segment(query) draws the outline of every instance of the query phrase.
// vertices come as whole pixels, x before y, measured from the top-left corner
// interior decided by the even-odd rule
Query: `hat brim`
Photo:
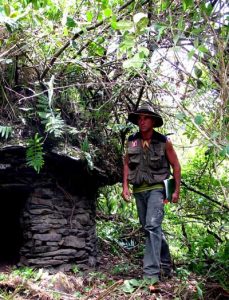
[[[161,116],[159,114],[152,112],[141,110],[140,110],[136,112],[130,112],[128,115],[128,121],[136,125],[138,125],[138,118],[140,114],[146,115],[152,117],[154,119],[154,123],[155,122],[153,127],[161,127],[163,124],[163,120]]]

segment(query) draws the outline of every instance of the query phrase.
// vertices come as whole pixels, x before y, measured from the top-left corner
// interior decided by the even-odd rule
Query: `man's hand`
[[[178,203],[179,196],[179,192],[177,192],[175,191],[172,195],[172,202],[174,203]]]
[[[128,187],[125,188],[123,188],[122,195],[123,199],[127,202],[131,202],[131,198],[130,200],[131,194]]]

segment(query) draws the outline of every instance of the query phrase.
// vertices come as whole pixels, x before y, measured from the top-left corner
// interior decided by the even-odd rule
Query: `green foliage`
[[[21,267],[23,268],[18,268],[13,271],[12,273],[13,275],[17,275],[25,279],[28,279],[35,278],[37,273],[33,268],[29,267]]]
[[[7,277],[7,275],[3,273],[0,273],[0,281],[5,281]]]
[[[50,101],[47,97],[43,96],[40,96],[39,99],[37,107],[38,111],[37,113],[41,119],[41,123],[45,125],[45,131],[50,134],[54,134],[55,137],[60,137],[63,133],[64,128],[65,124],[61,116],[60,112],[58,112],[52,108],[52,100]]]
[[[71,269],[74,274],[76,274],[80,272],[80,270],[78,266],[77,265],[73,265]]]
[[[44,163],[43,144],[51,135],[52,141],[69,143],[69,132],[74,146],[80,147],[90,169],[95,169],[98,155],[107,163],[108,171],[116,172],[117,158],[114,154],[121,151],[128,133],[134,130],[134,126],[126,122],[127,111],[132,110],[138,101],[149,100],[162,112],[165,123],[163,129],[165,133],[174,133],[175,147],[181,147],[182,179],[187,185],[182,187],[180,205],[166,205],[165,229],[167,233],[175,260],[186,264],[188,273],[190,270],[204,274],[208,269],[211,277],[226,285],[226,266],[228,245],[226,241],[227,207],[226,199],[228,182],[227,160],[229,155],[228,136],[228,106],[227,69],[228,21],[225,13],[227,3],[223,0],[219,5],[204,1],[183,0],[179,1],[162,0],[150,5],[135,1],[130,4],[122,0],[92,2],[88,1],[14,0],[10,1],[2,0],[0,4],[0,47],[1,77],[1,123],[9,126],[0,126],[0,137],[7,139],[17,132],[32,132],[27,128],[30,123],[34,132],[41,129],[40,122],[44,127],[44,132],[35,135],[29,142],[27,152],[27,163],[39,172]],[[98,206],[100,211],[111,218],[118,216],[118,222],[98,220],[98,233],[100,238],[112,243],[115,251],[121,247],[134,248],[137,242],[132,236],[128,239],[124,239],[125,231],[139,228],[137,215],[134,203],[128,205],[121,198],[121,185],[103,188],[99,193]],[[32,96],[16,91],[19,86],[27,86],[34,92]],[[44,96],[37,95],[41,85],[45,87]],[[202,298],[200,285],[198,292]],[[101,148],[105,154],[101,155]]]
[[[105,213],[109,215],[118,213],[119,215],[120,216],[125,218],[126,217],[132,219],[133,217],[133,219],[137,216],[136,213],[134,202],[131,204],[126,203],[122,198],[121,194],[122,190],[121,184],[117,184],[111,187],[109,186],[100,189],[100,192],[98,198],[98,203],[99,209],[100,209]]]
[[[7,139],[11,136],[12,132],[13,131],[11,126],[0,126],[0,134],[2,138]]]
[[[32,167],[39,173],[41,169],[44,164],[44,160],[43,156],[44,156],[42,143],[42,137],[39,137],[37,132],[34,137],[34,138],[29,139],[27,148],[26,152],[26,156],[27,164],[28,166]]]
[[[139,281],[135,279],[131,279],[129,280],[125,280],[123,284],[122,289],[125,293],[133,293],[136,289],[137,288],[142,285],[142,281]]]
[[[111,274],[115,275],[122,274],[128,274],[128,272],[130,272],[133,267],[133,266],[129,264],[125,264],[121,263],[123,264],[118,264],[114,266],[111,270]]]

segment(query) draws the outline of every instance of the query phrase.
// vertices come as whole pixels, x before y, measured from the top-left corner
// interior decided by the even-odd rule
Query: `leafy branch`
[[[37,132],[34,137],[29,139],[27,148],[26,153],[26,157],[27,165],[34,168],[38,173],[39,173],[44,164],[44,160],[43,156],[44,156],[43,150],[43,146],[42,137],[39,137]]]
[[[85,29],[82,29],[78,32],[69,40],[55,53],[45,69],[41,75],[40,80],[42,81],[46,76],[49,71],[52,67],[59,56],[71,45],[72,41],[74,41],[84,34],[86,32],[87,32],[91,31],[99,27],[104,24],[105,21],[103,20],[91,26],[86,27]],[[130,0],[127,2],[117,10],[120,12],[135,1],[134,0]],[[111,27],[111,25],[109,25],[106,27],[107,29]],[[147,0],[144,4],[148,2]]]

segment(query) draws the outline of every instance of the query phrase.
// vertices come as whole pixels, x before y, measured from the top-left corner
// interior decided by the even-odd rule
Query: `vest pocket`
[[[132,148],[128,148],[128,152],[129,164],[129,168],[131,169],[135,169],[135,168],[140,162],[140,148],[136,147]]]
[[[140,156],[138,155],[129,155],[129,167],[130,169],[134,169],[140,162]]]
[[[155,156],[154,157],[150,157],[150,168],[154,170],[160,168],[162,165],[162,161],[161,157]]]

